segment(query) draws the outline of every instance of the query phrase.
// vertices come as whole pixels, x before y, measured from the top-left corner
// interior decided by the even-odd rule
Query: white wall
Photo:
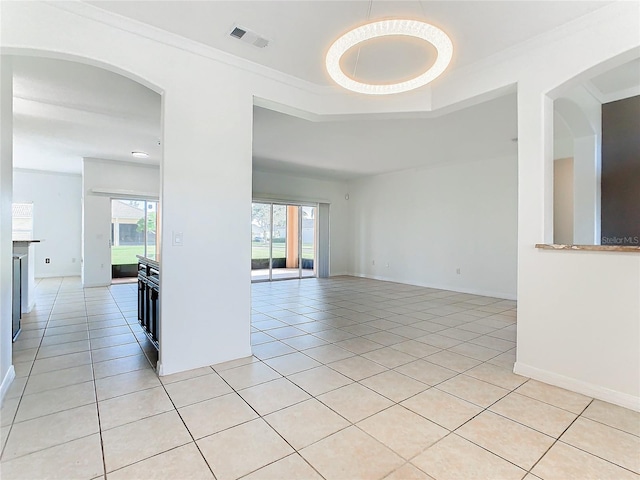
[[[594,330],[606,321],[600,312],[615,304],[616,326],[627,329],[626,336],[638,333],[628,326],[639,319],[639,264],[637,253],[623,256],[598,252],[578,256],[570,252],[553,252],[550,256],[534,249],[534,244],[552,240],[552,136],[545,126],[551,125],[552,107],[545,94],[577,75],[611,58],[619,65],[640,55],[639,6],[636,2],[614,2],[516,48],[510,48],[483,61],[451,72],[429,88],[379,102],[362,96],[337,93],[335,89],[318,89],[196,44],[122,18],[110,16],[81,3],[4,2],[0,36],[4,53],[38,52],[100,65],[144,82],[163,94],[164,129],[161,198],[163,205],[163,245],[161,363],[167,374],[249,354],[250,285],[249,280],[250,245],[251,163],[251,125],[254,97],[316,114],[415,111],[452,107],[518,85],[518,286],[519,320],[517,370],[563,386],[573,386],[566,379],[588,384],[599,397],[637,406],[640,399],[636,381],[640,376],[640,340],[630,344],[612,329],[601,329],[600,351],[585,349]],[[614,360],[624,347],[636,361],[622,369]],[[172,230],[184,232],[183,247],[169,247]],[[582,324],[567,337],[556,326]],[[204,283],[198,275],[202,266],[212,265]],[[563,348],[552,352],[548,347],[562,342]],[[594,374],[593,366],[602,363],[598,371],[609,375]],[[617,284],[629,285],[629,289],[617,289]],[[556,303],[547,303],[547,298],[558,298]],[[8,340],[3,329],[2,346]],[[217,235],[223,226],[227,235]]]
[[[553,223],[554,221],[553,240],[555,244],[573,244],[574,216],[574,179],[573,158],[562,158],[554,160],[554,181],[553,188],[554,192],[553,201]]]
[[[559,138],[561,139],[554,138],[554,159],[573,158],[574,150],[574,145],[573,138]]]
[[[553,157],[552,132],[553,104],[551,96],[565,81],[574,84],[584,80],[575,77],[584,73],[590,76],[624,63],[640,54],[640,32],[637,27],[640,5],[634,2],[618,2],[598,11],[597,21],[589,21],[588,27],[557,38],[552,51],[542,47],[528,55],[519,76],[518,91],[518,154],[519,158],[518,257],[518,327],[516,372],[537,379],[634,409],[640,410],[640,253],[548,251],[535,249],[535,243],[551,243],[553,238]]]
[[[34,202],[33,238],[43,241],[35,245],[35,278],[61,276],[79,276],[81,272],[81,226],[82,176],[30,170],[13,170],[13,202]],[[50,264],[45,263],[45,258],[50,258]]]
[[[601,188],[600,184],[601,174],[601,163],[600,159],[601,145],[601,134],[579,138],[574,140],[574,193],[574,230],[573,235],[575,244],[588,245],[600,245],[600,227],[601,217],[600,212]]]
[[[520,267],[538,272],[537,276],[530,275],[525,279],[527,290],[524,301],[519,299],[518,312],[518,357],[516,367],[518,373],[638,410],[640,385],[640,255],[632,253],[564,251],[550,251],[542,250],[533,252]]]
[[[349,184],[350,206],[351,271],[356,275],[418,285],[513,299],[516,293],[517,221],[517,158],[510,158],[460,163],[406,171],[354,180]]]
[[[112,276],[111,267],[111,198],[121,198],[128,195],[147,195],[153,198],[158,198],[160,189],[159,167],[133,164],[99,159],[85,158],[83,162],[82,188],[83,200],[82,235],[83,267],[83,283],[85,287],[104,286],[110,285]],[[111,193],[95,193],[95,190]]]
[[[12,64],[10,58],[3,57],[0,66],[0,405],[15,375],[12,363],[12,213],[12,200],[13,139],[12,135],[13,111],[13,91]]]
[[[131,22],[107,15],[117,23],[123,21],[128,25],[116,26],[100,17],[105,13],[87,5],[17,3],[3,9],[1,34],[4,53],[43,53],[104,67],[139,81],[162,94],[163,136],[163,157],[160,175],[160,191],[162,232],[161,317],[159,373],[169,374],[250,355],[250,251],[251,161],[253,98],[257,88],[250,83],[266,83],[261,96],[276,96],[290,90],[279,82],[265,80],[249,72],[235,68],[229,55],[215,61],[203,46],[192,49],[163,40],[154,42],[158,30],[150,29],[151,37],[139,35],[139,25],[133,29]],[[85,196],[84,229],[85,284],[105,284],[108,276],[108,211],[105,198],[85,194],[92,186],[88,182],[82,187]],[[182,232],[184,240],[180,246],[171,245],[172,232]],[[97,218],[107,218],[104,223],[91,223]],[[135,188],[153,189],[153,181],[145,186]],[[98,19],[83,14],[88,11],[93,12]],[[79,10],[75,13],[67,12],[66,7]],[[103,216],[90,216],[91,211]]]
[[[573,242],[577,244],[596,245],[600,244],[600,189],[601,168],[602,105],[586,88],[580,86],[570,90],[562,99],[556,100],[561,106],[563,102],[570,101],[575,111],[570,115],[564,118],[573,135],[573,158],[574,184],[573,191],[574,201]]]
[[[348,210],[349,202],[344,198],[348,191],[347,182],[322,179],[317,179],[275,172],[269,172],[253,170],[253,198],[307,201],[317,203],[330,203],[330,276],[343,275],[348,272],[348,237],[349,233],[348,224]]]
[[[554,101],[554,123],[561,122],[565,133],[570,136],[561,138],[553,138],[554,159],[573,157],[573,184],[571,188],[573,199],[573,229],[571,233],[572,243],[580,245],[596,245],[600,243],[600,210],[601,144],[602,131],[601,124],[601,104],[583,85],[571,88]]]

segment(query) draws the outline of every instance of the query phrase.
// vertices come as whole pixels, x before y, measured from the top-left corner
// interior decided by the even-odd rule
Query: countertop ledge
[[[139,263],[145,264],[153,267],[160,268],[160,263],[157,261],[148,258],[141,255],[137,255],[135,256],[139,259]]]
[[[640,246],[607,245],[577,245],[555,244],[535,244],[535,248],[551,250],[572,250],[595,251],[620,252],[634,253],[632,252],[640,253]]]

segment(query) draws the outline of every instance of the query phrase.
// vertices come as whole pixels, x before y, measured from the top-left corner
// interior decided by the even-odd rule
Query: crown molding
[[[43,3],[60,10],[113,27],[131,34],[200,56],[268,79],[316,95],[333,92],[338,92],[338,87],[328,86],[322,86],[236,56],[165,30],[118,14],[101,9],[96,6],[87,4],[81,1],[66,2],[44,1]]]
[[[43,3],[75,15],[113,27],[131,34],[175,48],[242,70],[305,92],[309,94],[333,100],[343,98],[348,102],[354,95],[335,85],[319,85],[248,60],[176,34],[122,15],[107,11],[81,1],[63,2],[45,0]],[[520,43],[466,66],[449,69],[438,81],[446,83],[446,78],[458,74],[465,75],[487,68],[493,68],[495,64],[510,60],[519,55],[520,46],[539,42],[539,37]],[[314,112],[303,112],[298,109],[292,109],[292,114],[317,121],[324,116],[336,118],[345,115],[352,116],[348,113],[338,113],[330,115]],[[399,98],[408,98],[419,93],[431,95],[431,84],[417,90],[396,95]],[[429,115],[433,111],[430,107],[420,112],[398,113],[403,117],[407,114]],[[357,115],[364,117],[379,114],[360,111]],[[379,113],[387,118],[397,113]]]
[[[604,95],[604,101],[601,103],[609,103],[620,100],[626,99],[631,97],[640,96],[640,85],[621,90]]]
[[[21,168],[17,167],[12,169],[14,173],[37,174],[51,175],[66,176],[80,178],[82,177],[82,174],[73,172],[69,172],[57,171],[41,169],[25,168]]]
[[[255,97],[255,104],[312,121],[366,118],[431,118],[464,108],[478,101],[474,99],[512,92],[523,60],[545,48],[550,49],[558,41],[588,30],[594,26],[621,18],[636,18],[639,10],[637,2],[613,2],[589,13],[529,39],[511,46],[470,64],[448,70],[438,81],[414,92],[398,95],[398,102],[391,106],[382,107],[379,103],[369,107],[368,99],[354,97],[337,86],[322,86],[242,58],[133,19],[79,1],[69,2],[57,2],[46,0],[45,4],[78,16],[116,28],[122,31],[206,58],[211,60],[261,77],[322,99],[319,105],[331,105],[344,104],[345,108],[328,108],[326,113],[322,111],[303,111],[267,99]],[[503,76],[501,85],[494,81],[477,91],[472,90],[450,99],[447,84],[459,84],[461,88],[471,78],[482,73],[490,72],[498,67],[515,74]],[[432,103],[431,95],[437,96],[440,85],[444,86],[442,96]],[[420,101],[426,95],[430,98],[427,102]],[[419,104],[420,111],[414,107]]]
[[[111,110],[94,108],[65,101],[59,101],[21,95],[14,95],[14,102],[22,102],[47,106],[74,112],[80,112],[86,114],[112,118],[117,118],[121,120],[126,120],[130,119],[137,120],[141,117],[133,117],[130,113],[126,115],[116,110]]]
[[[511,94],[516,94],[517,86],[514,82],[456,103],[439,108],[435,110],[382,112],[370,113],[351,113],[329,114],[320,114],[302,110],[282,103],[254,96],[254,106],[260,107],[313,122],[332,122],[362,120],[395,120],[418,119],[434,119]]]
[[[617,90],[609,93],[604,93],[599,89],[590,81],[585,81],[583,86],[599,103],[604,104],[613,102],[633,97],[640,95],[640,85],[637,85],[624,89]]]
[[[132,161],[122,160],[107,159],[103,158],[87,157],[83,157],[82,160],[83,167],[86,162],[93,163],[98,163],[115,165],[122,166],[129,166],[145,168],[159,170],[160,166],[159,164],[147,163],[140,163]]]
[[[598,102],[602,104],[605,103],[605,97],[603,93],[590,81],[592,80],[586,80],[583,85],[587,92],[595,98]]]
[[[135,199],[142,199],[155,201],[159,201],[159,194],[155,192],[149,192],[133,190],[119,189],[115,189],[106,187],[104,188],[92,188],[88,190],[88,193],[100,196],[106,196],[114,198]]]

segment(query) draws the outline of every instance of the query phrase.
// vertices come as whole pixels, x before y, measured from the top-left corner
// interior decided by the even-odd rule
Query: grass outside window
[[[111,246],[111,253],[112,265],[129,265],[138,263],[137,255],[144,255],[144,245],[128,245],[124,246]],[[147,250],[147,258],[155,258],[155,246],[149,246]]]

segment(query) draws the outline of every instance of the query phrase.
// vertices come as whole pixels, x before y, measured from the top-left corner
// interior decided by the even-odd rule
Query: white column
[[[250,273],[251,249],[249,241],[251,229],[252,172],[251,149],[253,100],[250,94],[236,89],[237,83],[228,81],[212,86],[210,77],[193,75],[185,70],[181,83],[163,97],[164,131],[163,139],[164,157],[161,167],[162,237],[160,345],[159,374],[169,374],[251,355],[250,332],[251,278]],[[173,241],[178,233],[183,237],[180,243]]]
[[[13,178],[13,104],[12,67],[10,56],[3,56],[0,67],[0,383],[0,403],[10,385],[15,375],[12,363],[12,227],[12,206],[13,188],[12,184]]]

